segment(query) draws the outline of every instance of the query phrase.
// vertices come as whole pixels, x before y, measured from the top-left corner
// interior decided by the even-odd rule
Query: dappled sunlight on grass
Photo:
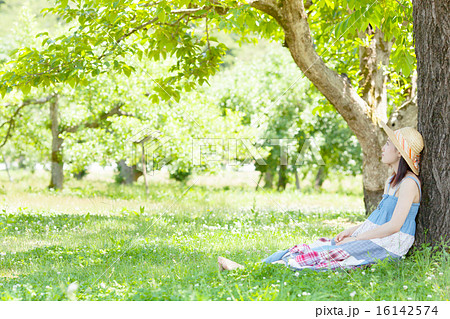
[[[68,187],[64,192],[50,192],[44,189],[31,191],[16,189],[17,194],[10,197],[11,191],[7,191],[2,200],[9,203],[0,214],[0,298],[4,300],[154,300],[351,300],[443,300],[448,299],[450,273],[448,265],[448,253],[440,252],[432,254],[429,248],[413,253],[407,258],[397,263],[381,263],[370,268],[349,271],[319,272],[310,271],[294,272],[281,265],[267,265],[260,263],[262,259],[279,250],[288,248],[299,243],[309,243],[320,237],[331,237],[346,227],[362,222],[365,218],[362,209],[347,204],[361,199],[354,195],[332,194],[300,194],[294,191],[282,192],[256,192],[251,188],[236,188],[192,187],[181,200],[177,200],[184,190],[181,186],[170,187],[163,183],[151,191],[152,200],[139,200],[143,190],[140,186],[124,188],[111,185],[100,188],[91,187],[86,190],[78,185],[76,189]],[[217,256],[224,256],[245,265],[246,269],[230,272],[218,272]],[[33,196],[36,202],[16,209],[12,203],[19,198],[23,199]],[[117,206],[113,209],[100,209],[91,202],[101,200]],[[319,207],[307,206],[316,201]],[[80,205],[76,210],[70,203]]]
[[[301,193],[292,188],[284,192],[260,190],[255,192],[253,183],[236,186],[209,186],[201,185],[195,177],[186,185],[176,182],[159,178],[149,186],[149,193],[146,197],[142,182],[132,186],[113,184],[112,179],[99,176],[95,179],[78,181],[73,179],[68,179],[62,191],[47,190],[48,172],[37,172],[32,175],[27,175],[22,171],[18,171],[13,174],[14,180],[11,184],[5,176],[0,176],[0,181],[3,186],[0,198],[3,207],[12,211],[22,208],[60,213],[83,214],[89,212],[93,214],[117,214],[125,210],[136,211],[143,205],[148,211],[159,211],[164,210],[177,211],[213,209],[217,210],[223,208],[236,210],[254,208],[275,210],[280,211],[304,209],[310,211],[331,210],[362,211],[363,205],[362,195],[354,192],[346,195],[336,192],[313,193],[311,188],[305,188]],[[345,176],[346,184],[350,183],[352,178]],[[181,195],[189,186],[193,186],[183,196]],[[234,176],[230,176],[229,181],[233,180]],[[356,185],[358,178],[354,178]],[[335,189],[335,185],[328,188]],[[341,185],[339,180],[336,184]]]

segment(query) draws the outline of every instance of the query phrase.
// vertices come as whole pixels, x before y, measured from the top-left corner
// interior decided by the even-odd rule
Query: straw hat
[[[414,173],[418,176],[419,172],[420,153],[425,145],[424,144],[422,136],[415,128],[409,127],[405,127],[394,131],[390,128],[380,119],[379,122],[389,138],[405,160]]]

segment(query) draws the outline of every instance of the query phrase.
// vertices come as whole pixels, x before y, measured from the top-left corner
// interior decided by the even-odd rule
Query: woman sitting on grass
[[[338,268],[354,268],[388,258],[399,258],[406,254],[414,242],[415,228],[416,230],[415,218],[419,208],[421,197],[421,186],[417,176],[419,172],[419,155],[423,148],[423,140],[421,135],[415,128],[407,127],[393,131],[382,122],[380,123],[389,137],[382,149],[382,162],[388,165],[393,169],[394,173],[386,182],[383,196],[378,206],[371,214],[364,223],[344,230],[332,239],[326,238],[320,238],[311,245],[301,244],[288,249],[279,251],[262,261],[268,263],[280,263],[297,270],[308,268],[318,270],[322,270]],[[219,257],[218,262],[221,270],[233,270],[244,266],[223,257]]]

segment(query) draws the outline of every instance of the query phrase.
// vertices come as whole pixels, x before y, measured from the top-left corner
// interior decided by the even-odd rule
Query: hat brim
[[[396,148],[401,154],[403,158],[404,158],[408,165],[415,174],[418,175],[419,173],[418,169],[414,166],[413,160],[409,158],[408,154],[403,149],[395,135],[393,130],[386,125],[382,120],[379,120],[379,122],[386,133]]]

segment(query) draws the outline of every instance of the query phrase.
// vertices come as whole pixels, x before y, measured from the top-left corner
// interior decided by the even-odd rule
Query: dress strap
[[[389,180],[388,185],[387,192],[385,193],[389,194],[389,190],[391,185],[391,183],[393,179],[394,175],[393,174],[390,178],[390,182]]]
[[[399,184],[397,188],[394,193],[394,197],[401,184],[406,178],[410,178],[414,180],[416,183],[419,189],[420,196],[419,201],[420,203],[421,199],[421,189],[420,185],[418,181],[415,177],[411,176],[405,176],[401,182]]]

